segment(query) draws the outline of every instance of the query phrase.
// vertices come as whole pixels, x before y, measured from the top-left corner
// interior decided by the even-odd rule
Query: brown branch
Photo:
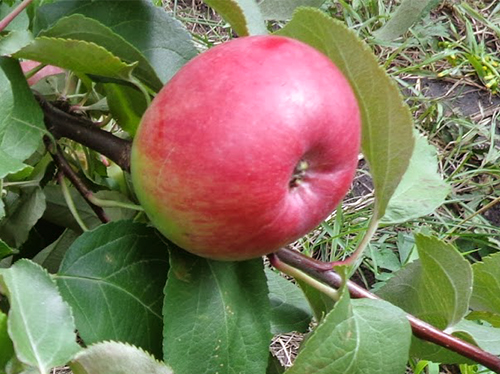
[[[71,167],[70,165],[64,156],[59,146],[58,145],[55,151],[52,149],[54,148],[49,139],[45,138],[45,143],[47,148],[50,152],[53,159],[59,171],[70,180],[80,194],[95,213],[100,220],[104,223],[108,223],[110,220],[102,207],[97,206],[90,201],[89,198],[93,194],[84,183]]]
[[[56,138],[65,137],[71,139],[99,152],[112,160],[125,170],[130,170],[130,158],[131,142],[117,137],[110,133],[100,129],[94,124],[88,120],[72,116],[56,108],[41,97],[36,95],[44,113],[46,126]],[[413,333],[416,337],[439,345],[475,361],[500,374],[500,358],[486,352],[475,346],[442,331],[425,322],[420,320],[408,313],[407,317],[411,325]],[[297,252],[286,249],[281,249],[272,257],[299,270],[317,280],[336,289],[342,286],[342,278],[332,270],[334,263],[326,263],[304,256]],[[78,178],[65,159],[56,153],[56,158],[60,159],[58,164],[75,186],[80,189],[83,197],[90,191],[85,187],[84,189],[78,182]],[[355,298],[364,298],[379,299],[378,297],[352,282],[348,281],[347,286],[351,296]]]
[[[112,160],[124,170],[129,172],[130,168],[130,161],[131,141],[122,139],[106,131],[99,128],[91,121],[84,118],[73,116],[57,108],[45,100],[41,95],[34,94],[39,103],[44,113],[44,121],[47,128],[56,138],[64,137],[73,140],[98,152]]]
[[[406,314],[409,321],[414,335],[419,338],[433,343],[455,352],[476,362],[492,370],[497,373],[500,373],[500,358],[482,350],[477,347],[458,338],[444,332],[410,314]],[[275,253],[275,257],[274,261],[278,260],[299,270],[317,280],[334,288],[341,288],[343,281],[340,275],[333,271],[333,269],[325,270],[325,263],[308,257],[303,255],[298,252],[283,248]],[[354,298],[361,298],[380,299],[380,298],[354,283],[348,280],[347,285],[350,295]]]

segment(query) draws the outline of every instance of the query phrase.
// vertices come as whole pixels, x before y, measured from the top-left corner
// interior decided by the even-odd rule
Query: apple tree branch
[[[119,138],[110,133],[99,128],[90,120],[73,116],[59,109],[41,97],[36,95],[38,101],[44,113],[44,119],[48,130],[57,138],[66,137],[92,149],[107,157],[120,166],[123,170],[130,171],[130,161],[131,141]],[[500,374],[500,358],[486,352],[475,346],[442,331],[418,319],[408,313],[407,317],[411,325],[413,334],[417,337],[446,348],[475,361]],[[279,267],[280,263],[286,264],[306,274],[315,280],[327,286],[337,289],[342,286],[342,278],[333,269],[333,264],[321,262],[305,256],[297,252],[287,249],[281,249],[270,256],[271,261]],[[354,298],[368,298],[377,299],[378,297],[352,282],[348,281],[347,285],[350,295]],[[55,161],[64,169],[64,162]],[[76,186],[74,177],[79,178],[75,173],[71,180]]]

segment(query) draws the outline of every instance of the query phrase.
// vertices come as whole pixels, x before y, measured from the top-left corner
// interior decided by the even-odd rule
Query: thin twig
[[[1,20],[0,21],[0,32],[2,32],[25,8],[34,0],[25,0],[20,4],[9,14]]]
[[[433,343],[455,352],[476,362],[492,370],[497,373],[500,373],[500,358],[480,349],[475,346],[442,331],[410,314],[406,314],[409,321],[414,335],[419,338]],[[317,280],[337,289],[341,287],[343,282],[342,277],[331,269],[326,270],[323,262],[304,256],[298,252],[283,248],[275,253],[275,257],[282,262],[299,270]],[[350,281],[347,281],[347,287],[351,296],[355,298],[361,298],[380,299],[379,297]]]
[[[101,207],[97,206],[90,201],[89,196],[92,196],[93,194],[83,182],[80,178],[71,167],[66,159],[63,154],[59,146],[57,146],[56,152],[51,152],[52,157],[59,171],[65,175],[72,183],[80,194],[85,200],[101,221],[101,222],[106,223],[110,221],[110,220],[105,212]],[[53,145],[46,140],[46,145],[49,151],[53,149]]]

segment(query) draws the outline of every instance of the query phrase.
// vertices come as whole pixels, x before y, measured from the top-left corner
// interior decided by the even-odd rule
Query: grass
[[[439,170],[453,189],[445,203],[435,213],[395,226],[382,227],[368,248],[365,259],[355,278],[369,288],[377,288],[413,257],[414,241],[412,231],[428,230],[453,243],[473,262],[490,253],[498,251],[500,247],[500,90],[500,3],[482,0],[464,2],[444,1],[416,24],[402,37],[390,42],[383,42],[374,38],[373,33],[387,21],[400,2],[388,0],[325,1],[322,9],[336,18],[341,19],[370,45],[383,67],[398,83],[413,114],[416,126],[437,149]],[[330,219],[308,236],[291,245],[311,256],[327,261],[343,259],[356,248],[365,230],[372,212],[373,194],[370,180],[365,166],[358,173],[354,190]],[[219,17],[199,1],[170,1],[165,2],[166,8],[189,27],[201,50],[225,41],[231,37],[231,30]],[[274,339],[283,361],[289,365],[293,352],[294,341],[288,336]],[[411,364],[414,372],[439,373],[439,366],[421,361]],[[460,365],[460,373],[489,373],[476,365]]]

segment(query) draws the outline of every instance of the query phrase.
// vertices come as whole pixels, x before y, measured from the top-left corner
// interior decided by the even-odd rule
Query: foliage
[[[73,122],[95,125],[123,140],[132,140],[143,113],[157,92],[185,63],[215,42],[187,30],[188,20],[146,0],[127,1],[75,0],[67,1],[34,1],[0,33],[0,373],[46,373],[54,367],[68,364],[75,373],[282,373],[403,373],[409,365],[415,373],[434,367],[432,362],[461,364],[465,373],[475,362],[447,349],[412,337],[407,312],[480,348],[480,352],[500,355],[500,287],[498,229],[491,226],[480,214],[498,202],[498,136],[495,131],[497,113],[488,125],[446,115],[441,103],[418,96],[404,98],[400,89],[415,93],[407,74],[433,73],[435,77],[462,75],[477,77],[479,84],[495,93],[499,83],[498,57],[491,53],[489,40],[477,40],[474,28],[478,23],[500,35],[493,18],[465,3],[452,6],[462,23],[430,22],[427,15],[436,2],[404,0],[397,10],[370,0],[348,2],[251,0],[205,1],[229,24],[221,26],[241,36],[274,33],[306,42],[328,56],[348,78],[359,100],[363,122],[361,176],[369,175],[374,190],[346,202],[314,232],[295,244],[302,252],[326,260],[341,260],[355,252],[355,260],[347,269],[348,275],[375,277],[369,284],[383,300],[352,300],[346,283],[334,293],[308,273],[308,266],[290,271],[297,282],[286,280],[260,259],[240,262],[219,262],[196,257],[176,247],[149,225],[147,217],[137,205],[127,169],[106,152],[114,147],[114,140],[95,149],[96,138],[79,142],[57,131],[52,123],[63,113],[68,130]],[[291,332],[307,333],[294,365],[286,369],[268,353],[271,336]],[[61,66],[66,73],[46,76],[29,89],[26,78],[45,65]],[[397,64],[398,58],[421,48],[424,58],[409,65]],[[22,2],[14,1],[0,3],[0,20]],[[20,61],[35,60],[43,65],[30,72],[22,71]],[[432,56],[423,51],[431,45],[435,50]],[[459,37],[458,26],[462,27],[465,40]],[[491,14],[500,13],[498,5]]]

